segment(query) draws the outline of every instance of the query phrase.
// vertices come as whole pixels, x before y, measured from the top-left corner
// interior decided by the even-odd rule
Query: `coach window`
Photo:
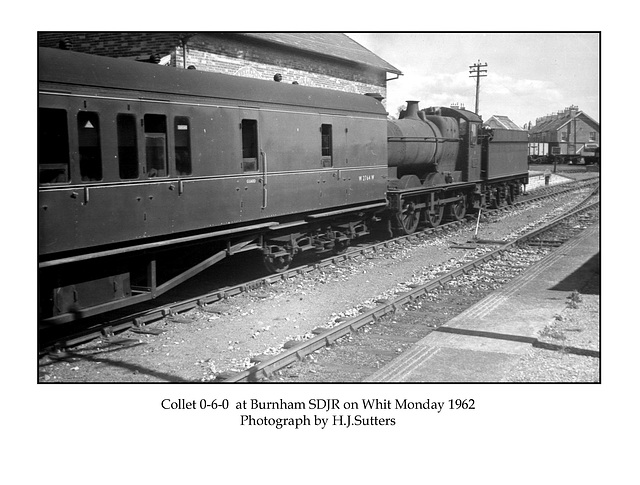
[[[146,153],[146,170],[148,177],[163,177],[167,175],[167,148],[166,144],[167,134],[167,128],[166,119],[165,115],[146,114],[144,118],[145,145]]]
[[[117,121],[118,156],[119,164],[119,175],[121,179],[136,179],[139,175],[136,121],[135,116],[130,114],[117,114]]]
[[[322,167],[332,167],[332,125],[328,124],[321,124],[321,155]]]
[[[80,111],[77,116],[79,151],[79,162],[81,179],[84,181],[97,181],[102,179],[102,166],[100,140],[100,127],[98,114],[94,112],[88,112]]]
[[[257,127],[257,120],[250,120],[244,119],[241,124],[242,134],[242,169],[244,172],[251,171],[258,171],[258,150]]]
[[[37,149],[39,180],[39,184],[65,183],[69,181],[69,148],[67,118],[67,110],[59,109],[40,108],[38,112],[38,142]]]
[[[189,118],[185,117],[176,117],[174,121],[175,154],[176,168],[178,175],[190,175],[192,172],[190,141],[190,127]]]

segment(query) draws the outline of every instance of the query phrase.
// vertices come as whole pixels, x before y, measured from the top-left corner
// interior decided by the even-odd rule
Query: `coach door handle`
[[[262,179],[263,191],[263,196],[262,209],[266,209],[268,200],[267,193],[267,156],[266,152],[261,149],[260,152],[263,159],[263,175]]]

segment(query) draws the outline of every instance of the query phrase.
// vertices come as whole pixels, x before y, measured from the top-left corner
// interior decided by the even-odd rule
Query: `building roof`
[[[243,33],[239,35],[294,48],[304,51],[354,62],[397,74],[402,74],[401,71],[361,45],[343,33]]]
[[[495,124],[495,128],[496,127],[512,130],[517,130],[522,131],[524,130],[506,116],[502,115],[494,115],[486,121],[483,125],[491,125]]]
[[[595,128],[599,128],[599,123],[582,111],[577,111],[571,112],[570,110],[566,110],[558,114],[545,117],[538,119],[536,125],[531,128],[530,133],[538,133],[554,131],[558,131],[571,121],[574,118],[580,118]]]
[[[152,53],[165,56],[178,45],[181,39],[187,39],[196,35],[224,35],[276,45],[305,52],[359,64],[383,71],[401,75],[401,71],[361,45],[343,33],[287,33],[199,32],[142,32],[134,33],[142,39],[140,41],[123,43],[116,37],[128,34],[124,32],[38,32],[39,47],[55,47],[61,39],[69,38],[74,51],[86,52],[113,57],[142,57]],[[93,40],[96,35],[110,37],[106,39]]]

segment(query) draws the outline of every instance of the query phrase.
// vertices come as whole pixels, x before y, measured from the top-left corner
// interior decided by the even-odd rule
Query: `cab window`
[[[460,119],[459,122],[459,133],[461,136],[467,134],[467,126],[468,124],[466,120],[462,119]]]
[[[469,124],[470,128],[470,144],[473,145],[477,144],[478,127],[478,123],[471,123]]]

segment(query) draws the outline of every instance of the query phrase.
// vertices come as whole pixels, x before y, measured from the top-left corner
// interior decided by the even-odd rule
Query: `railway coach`
[[[386,110],[373,97],[101,57],[41,47],[39,56],[38,166],[39,310],[43,322],[61,323],[154,298],[229,255],[248,250],[262,250],[264,264],[272,271],[285,269],[296,253],[308,250],[341,250],[355,237],[369,231],[368,221],[386,206],[387,177]]]
[[[383,222],[391,233],[412,234],[421,223],[436,227],[446,216],[461,221],[469,210],[512,204],[528,181],[526,132],[482,129],[482,119],[473,112],[451,108],[418,109],[418,102],[410,102],[399,120],[391,120],[376,97],[155,65],[42,48],[39,53],[38,171],[39,313],[42,324],[62,323],[99,314],[155,298],[230,255],[257,250],[269,272],[286,271],[295,255],[307,251],[344,251],[352,240],[369,233],[374,223]]]

